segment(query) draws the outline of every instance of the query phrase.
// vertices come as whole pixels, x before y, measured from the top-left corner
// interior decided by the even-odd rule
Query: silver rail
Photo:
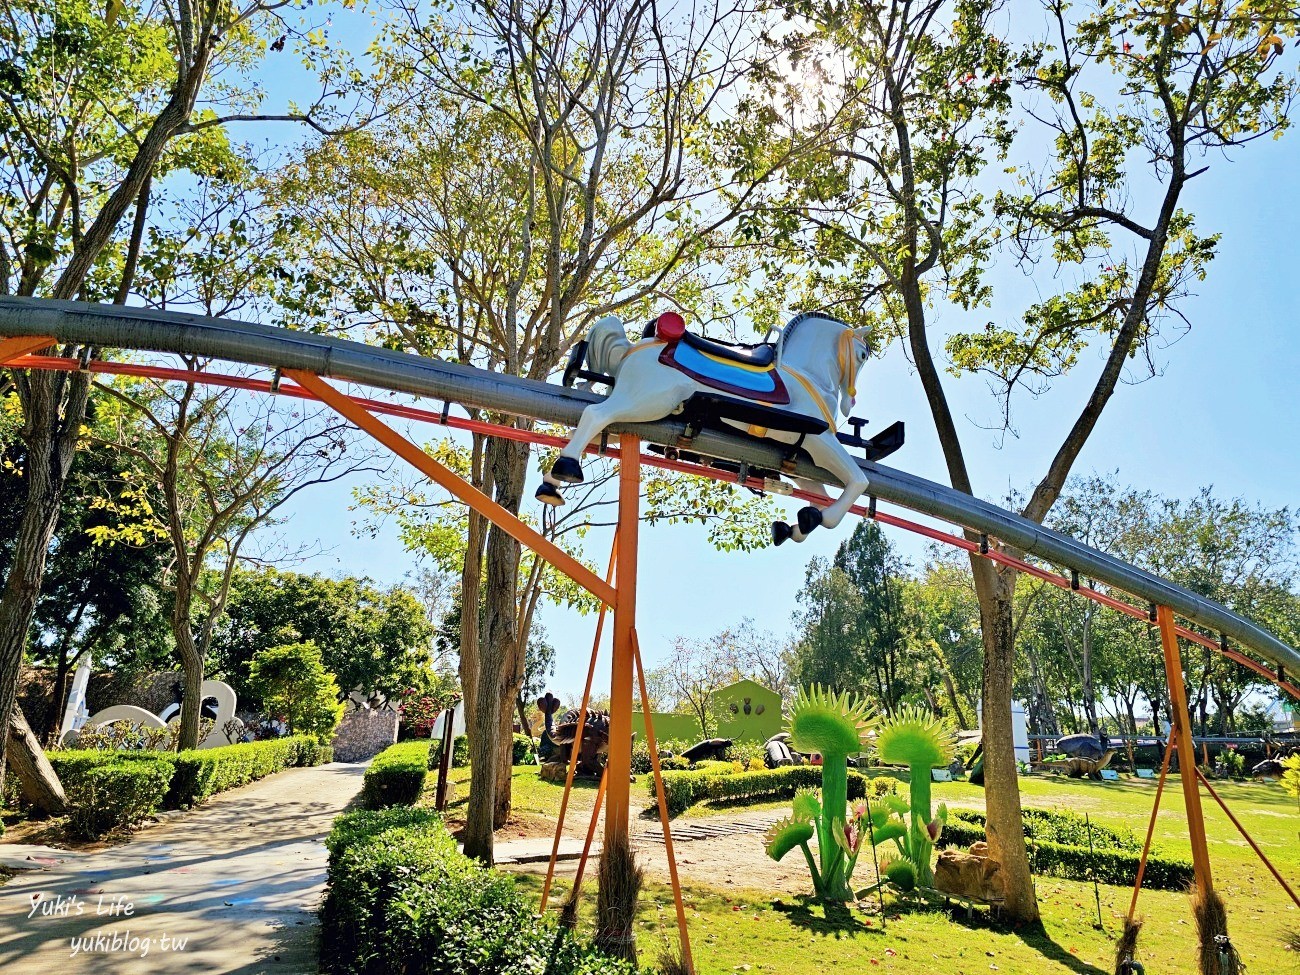
[[[183,313],[30,298],[0,297],[0,337],[51,335],[63,343],[199,356],[280,369],[299,369],[341,380],[574,427],[584,407],[603,398],[596,394],[305,332]],[[875,497],[1002,541],[1020,551],[1101,582],[1151,604],[1166,605],[1186,620],[1216,632],[1279,667],[1300,674],[1300,652],[1252,621],[1215,602],[990,503],[896,469],[860,460]],[[692,440],[692,452],[762,468],[780,469],[783,451],[756,440],[707,430]],[[676,445],[685,424],[670,419],[615,428],[611,431],[633,433],[651,444]],[[834,476],[804,460],[797,467],[798,476],[838,486]]]

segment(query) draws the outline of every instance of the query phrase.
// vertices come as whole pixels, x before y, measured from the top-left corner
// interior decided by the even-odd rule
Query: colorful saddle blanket
[[[775,366],[758,367],[729,361],[700,350],[685,342],[678,342],[665,345],[659,356],[659,361],[663,364],[677,369],[704,385],[738,397],[776,405],[788,405],[790,401],[788,392]]]

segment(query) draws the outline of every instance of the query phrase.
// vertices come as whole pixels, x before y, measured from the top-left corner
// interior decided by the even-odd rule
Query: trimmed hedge
[[[82,837],[93,838],[115,829],[133,826],[160,808],[177,809],[197,805],[217,793],[258,779],[288,767],[318,764],[332,759],[332,749],[305,735],[176,753],[147,750],[124,751],[84,749],[55,750],[46,755],[68,793],[70,829]]]
[[[167,798],[168,808],[185,808],[201,804],[214,794],[246,784],[289,767],[312,765],[317,760],[318,743],[312,736],[289,736],[282,738],[265,740],[213,748],[182,751],[175,756],[175,771]]]
[[[818,788],[821,784],[821,768],[816,766],[787,766],[768,770],[739,772],[710,769],[698,771],[664,771],[663,778],[669,814],[674,817],[698,802],[712,801],[754,802],[792,798],[800,788]],[[848,770],[848,799],[862,798],[866,791],[867,777],[853,770]],[[654,782],[652,778],[647,781],[647,791],[652,801],[656,796]],[[719,763],[730,769],[732,763]]]
[[[460,735],[454,738],[451,767],[458,768],[469,766],[468,736]],[[436,769],[441,759],[441,751],[442,743],[440,739],[429,739],[429,751],[428,768]]]
[[[335,975],[541,975],[631,975],[635,970],[625,963],[611,960],[582,944],[548,917],[539,919],[509,878],[462,855],[435,812],[397,807],[377,812],[363,811],[338,817],[326,842],[330,855],[326,896],[321,911],[320,970]]]
[[[1029,846],[1031,870],[1037,874],[1083,881],[1093,880],[1119,886],[1131,886],[1135,880],[1140,858],[1140,845],[1130,831],[1114,829],[1094,823],[1092,827],[1094,849],[1088,848],[1087,827],[1084,818],[1072,813],[1025,808],[1022,815]],[[1167,855],[1153,849],[1148,857],[1143,883],[1149,889],[1182,891],[1193,881],[1193,863],[1181,858]],[[984,813],[956,809],[951,813],[938,843],[939,847],[964,847],[986,840]]]
[[[430,742],[424,739],[400,742],[390,746],[375,757],[365,772],[361,795],[362,803],[369,808],[378,809],[394,805],[412,805],[420,798],[430,766]]]
[[[516,732],[513,736],[512,755],[512,765],[536,764],[535,742],[531,737]],[[453,762],[456,757],[453,750]]]
[[[146,760],[142,757],[130,756],[93,764],[81,764],[75,772],[70,772],[65,787],[68,809],[68,827],[74,834],[87,839],[96,838],[114,830],[135,826],[152,814],[161,806],[167,794],[174,768],[173,763],[165,758]]]

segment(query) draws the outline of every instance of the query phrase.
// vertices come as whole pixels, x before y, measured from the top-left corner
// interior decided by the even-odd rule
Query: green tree
[[[101,387],[107,392],[104,417],[113,403],[111,422],[106,420],[105,442],[129,457],[131,467],[121,475],[126,486],[116,495],[99,499],[104,508],[119,516],[116,524],[95,529],[94,537],[104,543],[166,541],[173,555],[166,580],[170,595],[170,624],[184,674],[180,747],[197,747],[200,691],[214,630],[226,605],[235,571],[257,531],[273,523],[282,507],[304,489],[368,469],[369,454],[349,442],[349,426],[342,421],[267,397],[234,403],[235,391],[162,381],[125,379]]]
[[[860,610],[855,629],[855,637],[869,675],[865,685],[872,690],[881,710],[891,715],[912,684],[907,678],[907,640],[908,621],[903,598],[903,588],[907,567],[876,522],[862,519],[856,526],[850,538],[840,544],[833,561],[834,566],[844,572],[860,595]]]
[[[32,662],[53,667],[55,677],[47,724],[37,730],[48,742],[57,731],[68,686],[68,676],[87,653],[118,671],[148,668],[166,661],[171,649],[164,598],[159,590],[168,552],[162,544],[106,546],[94,544],[93,531],[113,520],[111,515],[95,507],[92,501],[116,480],[123,458],[109,449],[94,446],[79,450],[69,474],[69,488],[62,497],[57,531],[51,540],[45,577],[29,637],[28,656]],[[21,475],[23,460],[21,444],[13,443],[6,456],[12,465],[0,469],[0,575],[7,571],[25,491]]]
[[[862,596],[847,573],[823,559],[814,557],[807,566],[804,585],[798,596],[801,607],[794,615],[796,633],[793,668],[794,682],[799,687],[822,686],[841,692],[857,692],[867,680],[868,671],[858,638],[858,624],[862,616]]]
[[[326,286],[304,316],[339,315],[394,347],[447,356],[532,380],[548,378],[594,321],[615,310],[636,319],[664,294],[712,319],[707,268],[720,229],[748,204],[749,189],[773,167],[729,183],[708,143],[716,113],[750,65],[757,46],[753,26],[723,4],[681,10],[615,0],[565,7],[530,2],[463,5],[432,15],[411,3],[402,28],[384,40],[390,111],[383,126],[352,137],[324,141],[296,166],[284,188],[285,205],[309,215],[324,232],[309,256],[313,272]],[[469,854],[490,861],[493,830],[509,813],[509,732],[528,630],[518,597],[521,561],[517,543],[472,513],[462,535],[466,555],[457,566],[466,605],[485,599],[482,627],[476,614],[462,614],[461,671],[474,754],[465,843]],[[528,465],[526,446],[476,437],[461,466],[469,478],[512,512],[519,511]]]
[[[291,36],[310,67],[324,67],[328,59],[323,38],[289,25],[282,0],[253,0],[240,4],[171,0],[145,5],[91,3],[87,0],[11,0],[0,23],[0,178],[6,189],[0,196],[0,294],[124,302],[130,297],[150,209],[159,198],[152,185],[175,173],[179,182],[223,166],[231,158],[223,128],[228,122],[257,119],[263,95],[247,75],[266,53],[269,39]],[[89,373],[13,372],[12,382],[22,410],[26,494],[0,601],[0,715],[15,724],[15,735],[0,735],[0,778],[10,738],[34,753],[25,764],[38,770],[24,786],[43,807],[62,803],[56,775],[42,759],[14,702],[23,655],[91,387]],[[352,75],[329,71],[323,102],[348,110]],[[320,103],[307,112],[278,117],[321,124],[333,111]],[[223,79],[208,105],[200,98],[215,75]],[[71,345],[55,351],[70,358],[82,351]],[[125,235],[122,223],[133,210],[135,219]]]
[[[325,667],[336,676],[345,693],[356,691],[365,697],[381,696],[391,700],[421,680],[421,675],[431,667],[433,629],[415,595],[402,585],[381,588],[367,578],[345,577],[333,580],[317,574],[308,575],[264,567],[235,569],[224,611],[213,629],[210,654],[212,662],[242,697],[252,690],[247,667],[257,652],[289,640],[311,643],[318,648]]]
[[[346,706],[340,701],[340,691],[336,678],[324,666],[319,648],[308,642],[273,646],[257,652],[250,663],[250,682],[259,693],[270,715],[285,721],[290,733],[311,735],[327,744],[343,715]]]
[[[928,564],[920,577],[904,584],[904,598],[910,611],[912,654],[924,673],[933,674],[934,679],[925,681],[922,688],[942,687],[944,700],[932,693],[926,698],[930,708],[938,714],[950,713],[960,728],[975,728],[979,701],[982,646],[978,603],[968,567],[955,562],[948,553],[940,553],[941,557]]]
[[[1075,6],[1044,0],[1046,41],[1018,55],[995,29],[998,0],[894,2],[870,5],[784,4],[808,25],[780,38],[792,58],[808,68],[807,81],[771,92],[777,117],[843,120],[842,135],[802,168],[794,201],[773,208],[778,249],[768,268],[807,253],[803,284],[823,302],[901,335],[928,402],[951,485],[974,495],[967,452],[934,351],[933,310],[947,303],[967,313],[993,299],[983,272],[999,243],[1027,268],[1051,260],[1060,289],[1023,308],[1018,323],[950,334],[941,342],[954,372],[992,382],[1008,429],[1016,393],[1038,394],[1100,353],[1101,362],[1020,514],[1044,522],[1128,367],[1156,364],[1158,336],[1187,322],[1181,307],[1193,283],[1206,275],[1218,238],[1200,233],[1183,205],[1184,191],[1213,159],[1286,128],[1297,79],[1279,65],[1298,20],[1291,3],[1164,3],[1151,8],[1103,0]],[[1023,838],[1010,719],[1014,673],[1016,572],[971,556],[984,638],[983,689],[990,848],[1008,876],[1008,912],[1026,922],[1039,915]],[[1020,123],[1040,128],[1020,145],[1050,147],[1044,165],[1013,161],[1014,187],[1000,191],[986,167],[1006,160]],[[1013,81],[1023,86],[1032,105],[1015,106]],[[760,147],[763,137],[756,128],[749,144]]]

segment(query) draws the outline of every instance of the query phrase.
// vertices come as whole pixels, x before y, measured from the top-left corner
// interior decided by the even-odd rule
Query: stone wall
[[[333,740],[334,760],[344,762],[358,762],[368,760],[397,740],[398,722],[397,711],[358,709],[348,711],[338,727]]]

